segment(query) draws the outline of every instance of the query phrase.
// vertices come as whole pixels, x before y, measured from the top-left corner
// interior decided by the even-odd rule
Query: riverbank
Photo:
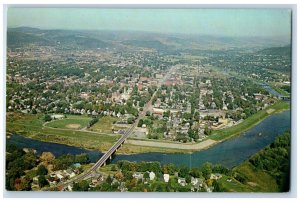
[[[148,147],[152,147],[161,150],[161,148],[168,149],[175,149],[176,153],[189,153],[195,151],[200,151],[211,147],[230,138],[236,137],[237,136],[250,129],[264,120],[273,114],[283,112],[281,111],[289,110],[290,106],[287,102],[280,101],[269,107],[263,110],[258,112],[245,120],[241,123],[235,126],[225,129],[214,131],[212,135],[207,139],[199,143],[175,143],[177,142],[172,143],[163,141],[139,140],[127,139],[127,143],[132,145],[141,146],[145,149]],[[133,153],[130,149],[130,145],[127,145],[126,152]],[[120,150],[119,154],[124,154],[124,151]]]
[[[119,137],[119,135],[105,134],[92,131],[82,130],[75,130],[63,128],[50,128],[43,124],[42,115],[35,115],[29,114],[25,115],[17,114],[9,114],[7,117],[7,134],[16,133],[29,138],[46,142],[56,143],[83,148],[91,150],[96,150],[104,152],[108,150]],[[241,134],[258,124],[270,115],[289,109],[290,105],[284,101],[280,101],[275,104],[253,115],[238,125],[225,129],[216,131],[207,139],[199,143],[190,144],[188,143],[176,143],[160,141],[153,141],[149,140],[145,141],[128,139],[126,143],[118,150],[118,154],[132,154],[153,152],[168,153],[189,153],[206,149],[211,147],[223,141]]]
[[[210,139],[218,141],[223,141],[241,134],[246,131],[263,121],[265,119],[273,114],[282,112],[290,109],[290,104],[286,102],[282,101],[279,101],[273,105],[268,107],[265,109],[260,111],[246,119],[241,123],[232,127],[224,129],[214,131],[212,135],[208,138]]]

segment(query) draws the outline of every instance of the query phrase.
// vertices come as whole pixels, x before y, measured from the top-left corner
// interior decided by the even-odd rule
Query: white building
[[[155,173],[151,171],[149,174],[149,176],[150,180],[154,180],[155,176]]]
[[[165,182],[169,182],[170,175],[168,174],[164,174],[163,177]]]

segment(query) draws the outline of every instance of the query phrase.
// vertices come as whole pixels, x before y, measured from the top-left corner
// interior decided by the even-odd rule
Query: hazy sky
[[[290,36],[291,26],[291,11],[287,9],[125,9],[85,8],[8,8],[7,21],[8,27],[28,26],[32,27],[52,29],[71,29],[114,30],[132,30],[149,31],[167,33],[209,34],[210,35],[239,36]]]

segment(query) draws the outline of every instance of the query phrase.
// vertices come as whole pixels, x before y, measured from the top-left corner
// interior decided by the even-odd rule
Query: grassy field
[[[88,124],[90,122],[91,118],[86,116],[67,116],[67,118],[52,121],[46,124],[47,127],[57,128],[66,129],[80,129],[85,128]]]
[[[118,120],[118,118],[109,116],[105,116],[105,117],[100,118],[98,122],[92,126],[89,130],[92,131],[103,133],[112,133],[113,123]]]
[[[263,120],[271,114],[274,113],[289,109],[290,105],[286,102],[280,101],[269,107],[261,111],[260,111],[246,119],[241,123],[232,127],[224,129],[214,131],[212,135],[208,138],[219,141],[222,140],[238,135],[245,131],[249,129]]]
[[[97,133],[100,131],[105,131],[111,133],[111,129],[110,128],[113,122],[117,118],[111,117],[105,117],[100,120],[96,125],[97,132],[85,130],[80,131],[69,129],[64,128],[66,121],[72,121],[77,120],[86,119],[89,117],[79,116],[67,116],[71,119],[57,120],[52,123],[58,124],[60,128],[52,128],[48,127],[51,123],[46,124],[46,127],[44,127],[43,114],[39,114],[35,115],[31,114],[11,113],[7,113],[7,123],[6,125],[7,133],[16,133],[34,139],[42,141],[49,142],[57,143],[80,147],[88,149],[94,149],[102,151],[107,151],[120,137],[120,135],[113,135],[109,134]],[[183,151],[176,149],[161,148],[151,147],[143,147],[135,145],[131,145],[127,143],[122,146],[117,153],[122,154],[138,153],[153,152],[178,153]],[[101,130],[101,126],[104,128]]]
[[[156,147],[144,146],[134,145],[126,143],[124,144],[123,144],[121,148],[117,151],[117,154],[124,154],[141,153],[153,152],[168,153],[188,153],[194,151],[192,150],[185,150],[169,148]]]
[[[224,187],[228,188],[228,189],[233,191],[254,192],[276,192],[278,191],[278,187],[274,178],[265,172],[261,170],[257,170],[247,161],[246,161],[233,169],[233,171],[240,173],[241,173],[245,176],[247,180],[247,184],[242,184],[238,182],[240,186],[233,187],[225,183],[224,182]]]
[[[120,135],[111,135],[94,133],[87,131],[79,131],[64,129],[55,128],[43,127],[43,115],[21,114],[7,114],[7,123],[6,125],[7,133],[17,133],[24,136],[34,139],[42,141],[58,143],[73,146],[82,147],[88,149],[96,149],[102,151],[106,151],[119,139]]]

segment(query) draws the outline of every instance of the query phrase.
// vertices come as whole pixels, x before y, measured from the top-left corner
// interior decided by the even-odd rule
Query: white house
[[[191,184],[195,186],[198,182],[199,182],[197,178],[191,177]]]
[[[138,179],[142,179],[143,178],[143,174],[139,172],[135,172],[132,176],[134,178]]]
[[[185,186],[186,185],[186,181],[185,178],[178,178],[178,182],[181,186]]]
[[[217,173],[215,174],[211,174],[210,179],[217,180],[221,178],[223,176],[221,174]]]
[[[170,175],[168,174],[164,174],[163,177],[165,182],[169,182]]]
[[[149,174],[149,176],[150,180],[154,180],[155,176],[155,173],[151,171]]]

